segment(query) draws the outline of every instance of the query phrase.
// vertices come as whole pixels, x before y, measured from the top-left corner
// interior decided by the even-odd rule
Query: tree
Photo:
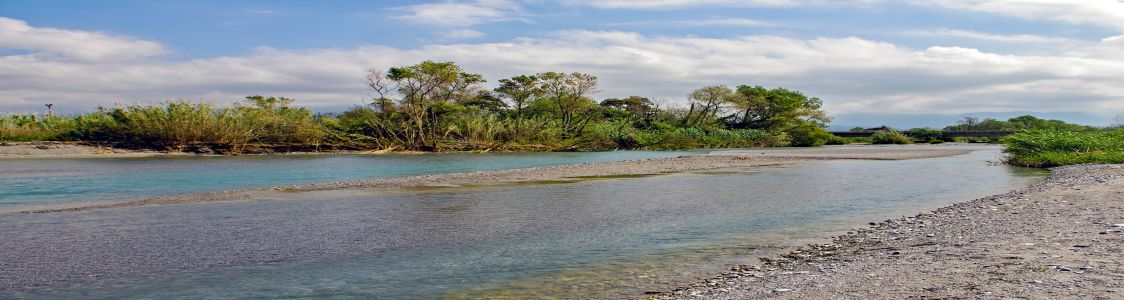
[[[733,103],[744,102],[744,96],[737,93],[725,85],[716,85],[703,87],[692,91],[688,97],[690,107],[683,121],[683,126],[696,126],[713,119],[721,111],[729,105]]]
[[[520,75],[507,79],[500,79],[500,86],[493,90],[502,97],[510,100],[512,105],[515,110],[515,120],[516,134],[519,138],[523,138],[523,127],[524,111],[527,105],[532,101],[542,96],[543,91],[539,84],[539,80],[537,76]]]
[[[569,134],[579,134],[585,122],[592,116],[587,115],[579,120],[576,115],[579,110],[588,106],[589,100],[586,96],[599,92],[597,77],[592,75],[574,72],[569,74],[550,72],[546,72],[535,75],[540,81],[540,88],[543,92],[543,96],[553,102],[560,115],[562,129]]]
[[[626,111],[636,118],[647,118],[655,109],[655,104],[648,98],[637,96],[631,96],[623,99],[611,98],[603,100],[600,104],[601,106],[614,108]]]
[[[737,88],[738,94],[742,95],[739,101],[735,102],[735,106],[739,111],[738,115],[732,115],[726,118],[732,127],[741,128],[761,129],[771,132],[784,132],[807,123],[822,127],[832,119],[822,110],[822,101],[818,98],[805,96],[802,92],[781,88],[767,89],[763,87],[742,85]]]
[[[457,100],[456,102],[461,105],[467,107],[474,107],[491,112],[499,112],[508,107],[507,103],[506,103],[495,94],[486,90],[478,90],[475,95]]]
[[[485,81],[481,75],[464,72],[459,66],[452,62],[441,62],[425,61],[416,65],[400,67],[393,67],[384,73],[376,69],[369,69],[367,77],[367,84],[378,96],[373,103],[382,105],[395,96],[400,97],[395,110],[403,114],[408,122],[401,130],[402,137],[416,146],[436,146],[436,137],[443,136],[438,133],[439,110],[432,109],[437,105],[447,104],[454,99],[465,97],[465,93],[478,90],[477,85]]]

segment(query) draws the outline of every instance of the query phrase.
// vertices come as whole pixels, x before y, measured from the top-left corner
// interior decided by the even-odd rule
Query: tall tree
[[[733,103],[743,102],[744,96],[724,85],[715,85],[700,88],[693,91],[689,94],[688,99],[690,107],[685,117],[683,122],[685,126],[696,126],[714,119],[716,115]]]
[[[540,87],[545,98],[549,99],[559,111],[563,130],[570,134],[580,134],[583,122],[588,121],[588,116],[579,120],[576,115],[580,108],[586,107],[589,100],[587,96],[598,92],[598,78],[593,75],[574,72],[569,74],[552,72],[547,72],[536,75],[540,80]]]
[[[539,85],[539,80],[537,76],[520,75],[507,79],[503,79],[499,80],[500,86],[493,90],[503,97],[510,100],[513,108],[515,109],[517,123],[523,119],[523,112],[529,102],[543,95],[543,91]]]
[[[397,110],[406,116],[410,124],[404,133],[405,137],[417,145],[427,145],[436,146],[438,113],[432,108],[436,105],[448,103],[454,99],[465,96],[465,93],[477,90],[477,85],[485,81],[481,75],[464,72],[459,66],[452,62],[441,62],[425,61],[416,65],[390,68],[385,73],[377,69],[370,69],[367,76],[368,86],[377,94],[376,103],[385,102],[380,100],[391,99],[396,96],[400,97]]]
[[[808,123],[819,126],[824,125],[831,120],[822,109],[822,101],[818,98],[805,96],[802,92],[781,88],[767,89],[763,87],[742,85],[737,88],[738,94],[743,95],[735,103],[735,107],[739,110],[738,114],[726,117],[733,127],[761,129],[773,132],[782,132],[803,124]]]

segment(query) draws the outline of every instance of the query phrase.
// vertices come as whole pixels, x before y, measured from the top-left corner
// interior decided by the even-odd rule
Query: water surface
[[[205,156],[142,158],[56,158],[34,159],[0,159],[0,206],[57,204],[70,202],[135,198],[186,193],[363,179],[530,167],[566,164],[671,157],[693,153],[681,151],[611,151],[602,152],[506,153],[454,153],[363,155],[307,155]]]
[[[1045,172],[990,164],[1001,155],[996,147],[963,156],[902,161],[828,161],[718,173],[695,173],[590,181],[568,184],[481,188],[460,188],[400,194],[328,193],[298,193],[285,200],[142,207],[69,213],[0,215],[0,240],[21,242],[0,244],[0,278],[16,276],[21,269],[80,276],[81,280],[32,288],[23,287],[0,292],[18,296],[69,298],[130,298],[185,299],[238,297],[265,298],[298,298],[311,297],[413,299],[452,298],[617,298],[641,296],[644,291],[666,289],[718,271],[732,264],[752,262],[752,256],[795,239],[815,237],[861,226],[869,221],[907,215],[1028,185],[1042,178]],[[86,277],[91,269],[99,277]]]

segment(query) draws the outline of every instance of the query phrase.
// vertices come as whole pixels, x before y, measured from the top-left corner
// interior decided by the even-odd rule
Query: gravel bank
[[[143,151],[86,145],[73,142],[4,142],[0,144],[0,159],[43,158],[64,158],[121,157],[148,157],[178,155],[185,155],[187,154],[165,153],[150,151]]]
[[[912,217],[871,223],[869,228],[856,229],[830,243],[804,246],[780,256],[762,260],[762,264],[733,267],[730,272],[652,298],[659,299],[754,299],[758,298],[807,299],[876,299],[941,298],[1124,299],[1124,232],[1124,165],[1087,165],[1056,168],[1048,180],[1027,188],[958,204]]]

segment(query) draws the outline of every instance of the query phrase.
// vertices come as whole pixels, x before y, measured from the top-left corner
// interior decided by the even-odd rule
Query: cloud
[[[32,51],[41,56],[57,56],[63,58],[81,60],[109,60],[142,58],[167,54],[168,50],[158,43],[129,37],[111,35],[99,32],[70,30],[42,27],[33,27],[21,20],[0,17],[0,49],[11,49]]]
[[[653,9],[659,9],[676,8],[696,6],[782,6],[795,5],[809,1],[793,0],[566,0],[562,2],[574,5],[582,5],[600,8]]]
[[[1113,29],[1124,33],[1124,2],[1117,0],[1083,0],[1079,1],[1063,0],[918,0],[914,3],[929,5],[934,5],[947,8],[998,14],[1036,20],[1049,20],[1065,22],[1075,24],[1091,24]]]
[[[501,78],[544,71],[583,72],[599,75],[603,91],[597,98],[637,95],[680,101],[693,89],[709,84],[783,86],[823,98],[830,113],[873,111],[951,113],[975,111],[1011,111],[1015,110],[1104,112],[1124,110],[1124,58],[1119,41],[1101,43],[1075,51],[1044,55],[1011,55],[961,47],[912,48],[856,37],[802,39],[764,34],[731,38],[708,38],[689,36],[649,36],[633,32],[573,30],[497,42],[435,44],[410,49],[375,45],[344,49],[288,50],[262,47],[247,55],[178,60],[110,56],[99,59],[75,60],[53,55],[48,47],[19,48],[32,53],[0,56],[0,111],[38,109],[44,103],[56,103],[56,108],[73,111],[118,103],[150,102],[173,98],[229,103],[251,94],[275,95],[296,98],[301,105],[336,109],[361,103],[368,95],[360,81],[366,68],[407,65],[426,60],[453,60],[470,72],[481,73],[494,83]],[[102,34],[87,42],[97,44],[118,41],[122,38]],[[68,36],[56,36],[46,44],[66,44]],[[160,45],[154,42],[124,39],[130,43]],[[21,40],[4,40],[11,44],[30,44]],[[86,37],[92,33],[75,31]]]
[[[1014,35],[1003,35],[993,34],[964,30],[959,30],[944,28],[933,30],[917,30],[903,31],[902,35],[929,37],[948,37],[963,38],[996,42],[1019,43],[1048,44],[1071,44],[1077,42],[1071,39],[1024,34]]]
[[[468,27],[479,24],[485,23],[518,20],[523,20],[523,11],[517,3],[505,0],[478,0],[474,1],[455,1],[420,4],[401,7],[394,9],[405,13],[391,17],[392,18],[418,24],[447,27]]]
[[[711,26],[720,27],[763,27],[774,26],[769,22],[760,20],[744,18],[713,18],[709,19],[692,20],[676,21],[650,21],[613,23],[608,25],[619,26],[690,26],[707,27]]]
[[[437,36],[442,39],[450,40],[465,39],[469,39],[478,38],[486,36],[484,33],[476,30],[468,29],[457,29],[448,31],[440,32]]]
[[[267,15],[271,15],[276,13],[276,11],[268,9],[256,9],[250,8],[252,9],[246,9],[245,11],[249,13],[256,14]]]

